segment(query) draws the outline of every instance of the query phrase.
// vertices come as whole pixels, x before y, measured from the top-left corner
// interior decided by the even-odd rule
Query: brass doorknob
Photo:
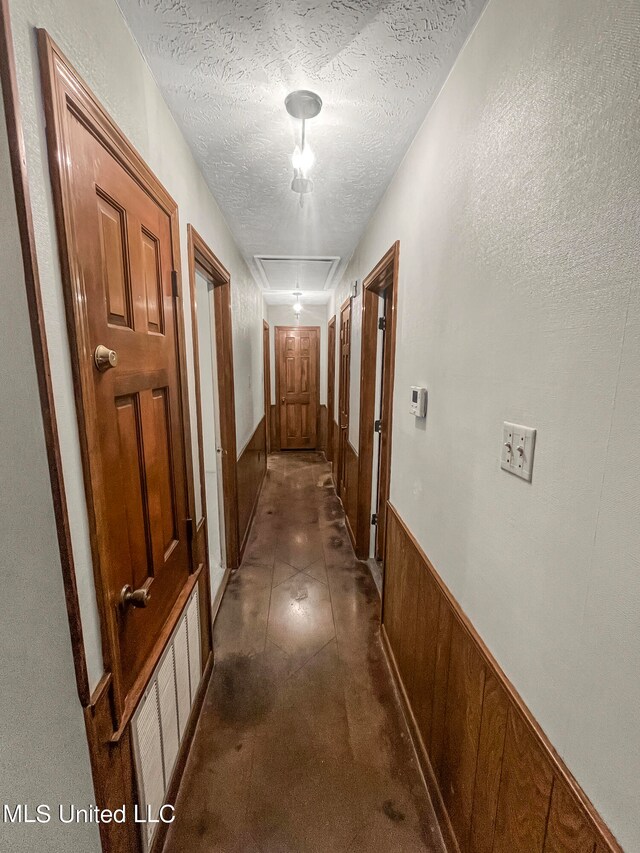
[[[281,399],[281,403],[283,403],[284,405],[285,401],[285,397],[283,396]]]
[[[103,345],[98,345],[95,350],[94,355],[94,361],[97,368],[101,373],[111,368],[116,368],[118,361],[118,357],[116,352]]]
[[[120,596],[120,602],[123,608],[130,606],[138,608],[143,608],[147,606],[150,598],[150,594],[146,588],[141,588],[133,590],[131,586],[128,584],[122,588]]]

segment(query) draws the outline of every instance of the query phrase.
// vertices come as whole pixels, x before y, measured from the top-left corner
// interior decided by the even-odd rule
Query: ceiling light
[[[292,157],[292,162],[294,170],[298,170],[305,174],[313,167],[315,160],[315,156],[310,146],[307,144],[302,151],[297,144]]]
[[[301,131],[300,144],[296,146],[292,158],[294,173],[291,185],[292,190],[300,195],[300,204],[303,205],[303,196],[313,191],[313,181],[307,176],[315,161],[314,154],[306,142],[306,121],[317,116],[322,109],[322,101],[318,95],[308,90],[298,90],[289,94],[285,100],[286,109],[290,115],[301,121]]]
[[[302,310],[302,306],[300,302],[296,302],[293,306],[293,310],[296,315],[300,314]]]
[[[302,305],[300,299],[302,295],[302,291],[296,289],[293,294],[295,301],[293,307],[294,314],[298,317],[302,311]]]

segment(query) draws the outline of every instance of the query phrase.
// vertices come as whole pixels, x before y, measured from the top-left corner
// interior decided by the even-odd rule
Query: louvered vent
[[[181,742],[201,677],[200,625],[198,591],[196,587],[179,621],[166,650],[153,675],[132,720],[132,729],[140,814],[157,818],[169,785]],[[141,824],[144,850],[150,849],[157,823]]]

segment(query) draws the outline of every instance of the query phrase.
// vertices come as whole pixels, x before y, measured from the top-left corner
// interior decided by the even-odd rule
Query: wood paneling
[[[472,818],[469,846],[470,853],[492,853],[495,826],[508,714],[508,699],[498,680],[491,671],[487,671],[485,681],[481,728],[479,737],[477,765]]]
[[[327,405],[321,404],[319,408],[318,425],[318,449],[324,452],[328,456],[328,418]]]
[[[398,681],[410,727],[445,837],[451,832],[449,846],[463,853],[608,853],[622,850],[576,782],[393,507],[388,504],[383,603],[383,640],[394,676]]]
[[[584,820],[581,812],[567,786],[563,781],[556,779],[554,783],[544,849],[544,853],[593,853],[596,844],[595,835],[592,829]]]
[[[553,773],[540,745],[526,727],[517,710],[510,707],[508,718],[493,849],[494,853],[542,853],[545,839],[546,822],[553,782]]]
[[[343,451],[344,459],[342,464],[343,470],[342,499],[346,517],[348,531],[355,548],[355,533],[357,517],[358,464],[358,456],[355,450],[347,438],[343,444]]]
[[[241,560],[248,537],[251,524],[266,471],[266,447],[265,418],[263,417],[237,461],[238,501],[238,510],[241,547],[240,554]]]

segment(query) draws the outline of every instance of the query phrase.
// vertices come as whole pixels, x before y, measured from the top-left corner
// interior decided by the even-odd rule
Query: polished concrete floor
[[[215,665],[176,806],[176,820],[169,832],[165,851],[236,851],[240,853],[280,853],[380,851],[384,853],[443,850],[440,833],[418,769],[379,639],[380,600],[368,567],[355,559],[326,461],[317,453],[272,454],[244,562],[229,582],[215,626]]]

